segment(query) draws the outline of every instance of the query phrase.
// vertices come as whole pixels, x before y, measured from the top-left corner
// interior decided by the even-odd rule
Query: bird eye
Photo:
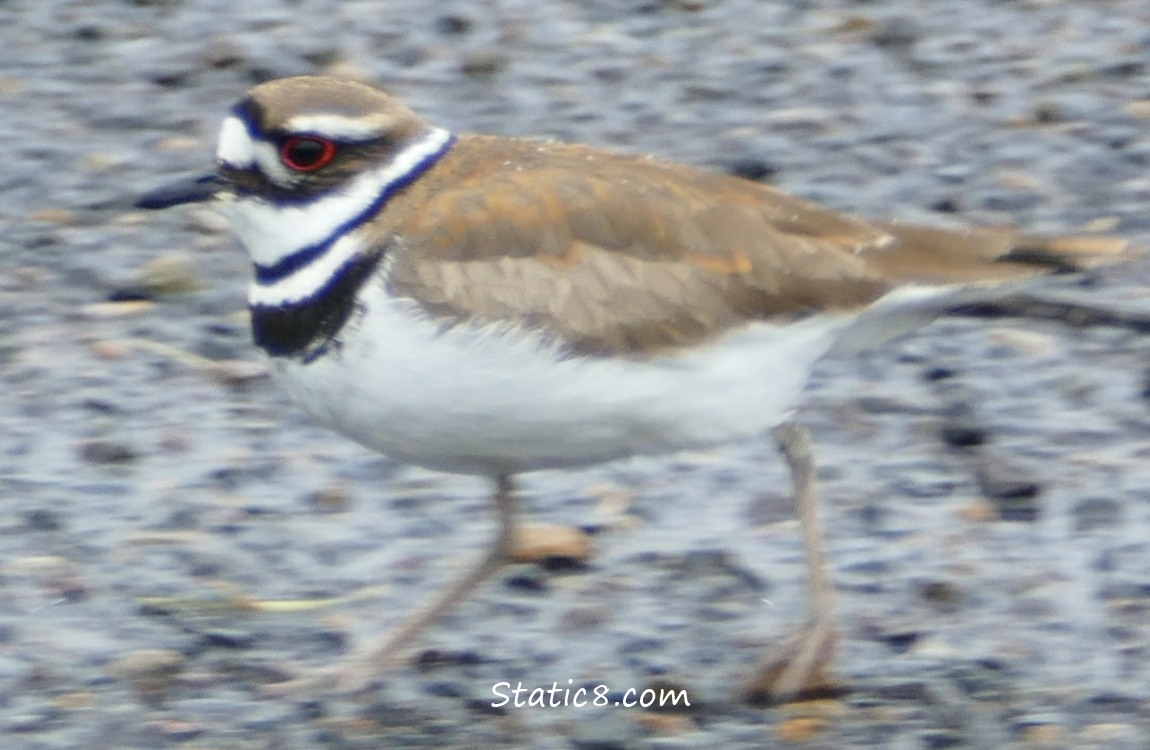
[[[330,140],[322,137],[311,135],[304,136],[293,136],[285,140],[280,149],[280,158],[285,165],[294,170],[301,172],[308,172],[318,170],[332,161],[336,152],[336,145]]]

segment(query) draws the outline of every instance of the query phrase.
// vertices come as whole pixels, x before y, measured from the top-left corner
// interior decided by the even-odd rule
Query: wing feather
[[[832,211],[761,184],[687,167],[560,144],[468,135],[421,182],[394,233],[388,280],[394,292],[418,300],[429,313],[449,323],[470,320],[510,320],[553,337],[576,352],[637,354],[690,346],[756,320],[797,318],[817,312],[858,310],[900,285],[993,284],[1046,273],[1064,259],[1076,266],[1117,251],[1106,241],[1037,242],[1010,232],[941,230],[890,223],[876,224]]]

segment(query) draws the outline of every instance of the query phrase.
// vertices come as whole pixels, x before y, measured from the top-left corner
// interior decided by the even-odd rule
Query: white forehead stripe
[[[358,118],[329,114],[316,114],[298,115],[287,120],[285,130],[292,133],[310,133],[324,136],[337,140],[348,140],[353,141],[379,137],[393,129],[397,118],[383,113],[376,113]]]
[[[219,135],[216,156],[218,161],[222,162],[234,167],[241,168],[252,166],[256,163],[256,156],[255,145],[245,123],[239,118],[235,116],[229,116],[222,123]]]

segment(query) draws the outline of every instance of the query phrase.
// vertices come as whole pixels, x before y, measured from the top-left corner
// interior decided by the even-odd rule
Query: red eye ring
[[[280,147],[280,157],[282,162],[291,169],[301,172],[309,172],[317,170],[329,164],[334,158],[337,150],[334,142],[324,137],[312,135],[302,135],[288,137]]]

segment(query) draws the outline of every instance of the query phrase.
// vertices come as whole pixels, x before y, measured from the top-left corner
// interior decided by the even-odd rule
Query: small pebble
[[[976,472],[980,488],[984,496],[995,504],[1002,519],[1008,521],[1032,521],[1037,518],[1039,511],[1038,497],[1041,491],[1041,483],[1025,469],[1008,460],[985,452],[980,457]]]
[[[26,514],[25,521],[26,528],[30,531],[44,532],[47,531],[57,531],[63,528],[63,523],[58,513],[52,509],[34,509]]]
[[[477,51],[466,54],[460,68],[461,72],[470,76],[491,76],[503,70],[508,64],[509,60],[503,53],[494,51]]]
[[[187,294],[197,290],[203,285],[195,266],[187,256],[179,254],[171,254],[158,257],[146,263],[140,270],[137,283],[143,288],[158,296]]]
[[[589,559],[593,551],[593,545],[590,535],[578,527],[549,524],[527,524],[517,530],[512,559],[518,562],[544,562],[550,559],[560,559],[583,562]]]
[[[268,367],[263,361],[234,360],[213,361],[210,371],[211,376],[220,383],[227,386],[243,386],[249,383],[268,377]]]
[[[941,610],[953,612],[959,608],[964,597],[961,587],[950,581],[940,580],[931,580],[918,583],[918,594],[925,601]]]
[[[316,511],[322,513],[335,513],[344,512],[350,509],[354,503],[354,495],[348,488],[342,485],[330,485],[310,494],[307,499],[308,505]]]
[[[138,452],[123,442],[104,438],[84,440],[78,447],[81,458],[88,463],[103,465],[110,465],[125,464],[133,462],[138,459]]]
[[[628,718],[625,711],[615,710],[581,717],[575,724],[570,737],[572,746],[577,750],[629,750],[634,747],[634,743],[639,739],[642,727]]]
[[[187,663],[187,657],[181,652],[170,649],[139,649],[122,655],[109,664],[109,672],[116,677],[131,682],[142,697],[149,700],[161,698],[173,685]]]
[[[963,449],[980,446],[987,441],[987,430],[968,415],[949,417],[940,427],[940,436],[944,443],[950,447]]]
[[[797,717],[784,720],[776,727],[776,733],[782,741],[793,743],[805,743],[810,742],[819,736],[826,728],[827,724],[826,720],[820,717]]]
[[[1074,520],[1075,530],[1082,532],[1114,527],[1121,523],[1123,516],[1123,508],[1120,502],[1111,498],[1096,497],[1083,499],[1074,505],[1071,510],[1071,515]]]

